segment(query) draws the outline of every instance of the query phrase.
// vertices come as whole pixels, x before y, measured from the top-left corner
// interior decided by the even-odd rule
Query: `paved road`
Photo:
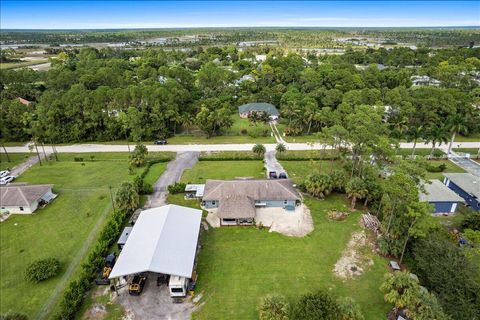
[[[284,168],[281,165],[276,158],[276,151],[274,150],[272,151],[267,151],[264,156],[266,170],[266,174],[268,175],[270,170],[271,171],[276,171],[277,175],[282,172],[285,172]]]
[[[163,151],[182,152],[195,151],[199,152],[204,151],[250,151],[255,144],[191,144],[189,145],[147,145],[149,151],[156,152]],[[76,144],[72,145],[56,146],[57,153],[84,153],[107,152],[128,152],[127,145],[90,144],[89,144]],[[285,143],[285,144],[289,150],[319,150],[324,149],[323,145],[318,143]],[[29,152],[28,147],[22,146],[18,146],[16,147],[7,147],[7,151],[12,153]],[[462,148],[480,148],[480,142],[463,142],[461,145]],[[420,149],[431,148],[431,144],[417,143],[416,148]],[[413,148],[413,143],[400,143],[401,148]],[[267,151],[275,150],[276,144],[265,144]],[[330,148],[328,145],[326,149]]]
[[[198,160],[199,152],[190,151],[188,152],[184,152],[178,153],[174,160],[169,162],[166,169],[162,175],[157,180],[154,185],[154,192],[150,195],[148,200],[144,207],[145,208],[151,208],[161,206],[166,204],[166,199],[167,189],[168,185],[172,184],[180,180],[184,170],[193,167]]]
[[[17,177],[34,165],[39,162],[39,159],[37,154],[35,154],[16,166],[10,170],[10,175]],[[43,162],[45,159],[45,154],[41,153],[40,152],[40,157]],[[50,152],[46,152],[47,157],[52,153]]]
[[[450,157],[450,161],[451,161],[466,171],[476,176],[480,177],[480,164],[470,159],[464,158],[465,157],[460,157],[452,156],[454,157]]]

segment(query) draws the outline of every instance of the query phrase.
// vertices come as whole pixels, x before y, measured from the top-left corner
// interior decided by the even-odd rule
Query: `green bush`
[[[77,162],[83,162],[84,158],[83,160],[83,157],[74,157],[74,161]]]
[[[251,160],[256,160],[262,158],[255,154],[251,151],[223,151],[221,152],[202,152],[199,157],[199,161],[230,161]]]
[[[332,320],[339,320],[339,315],[341,310],[338,304],[332,296],[328,292],[322,291],[318,291],[314,293],[308,293],[302,296],[299,301],[295,304],[291,315],[291,319],[296,320],[309,320],[313,319]]]
[[[33,282],[40,282],[44,280],[48,279],[58,274],[60,267],[60,263],[57,259],[53,258],[47,258],[45,259],[40,259],[33,262],[27,266],[25,273],[25,280]]]
[[[289,308],[288,304],[283,296],[279,295],[267,295],[261,302],[259,309],[259,320],[289,320],[288,314]]]
[[[185,183],[177,182],[173,184],[168,186],[168,192],[171,194],[176,194],[183,193],[185,190],[186,185]]]
[[[447,168],[446,164],[442,163],[440,165],[436,166],[428,164],[426,168],[427,171],[430,172],[442,172]]]

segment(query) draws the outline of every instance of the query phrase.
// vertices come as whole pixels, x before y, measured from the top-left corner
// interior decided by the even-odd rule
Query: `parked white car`
[[[0,179],[0,185],[6,185],[13,181],[16,178],[13,176],[7,176]]]
[[[2,170],[4,171],[0,171],[0,178],[3,178],[9,175],[10,173],[10,171],[8,170]]]

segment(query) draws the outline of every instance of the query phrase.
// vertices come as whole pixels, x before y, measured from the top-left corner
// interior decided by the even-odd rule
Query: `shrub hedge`
[[[263,159],[263,157],[260,157],[251,151],[220,151],[218,152],[201,152],[199,157],[199,161],[230,161],[251,160],[256,160]]]
[[[60,263],[57,259],[53,258],[47,258],[45,259],[40,259],[35,261],[28,265],[25,271],[25,280],[33,282],[40,282],[44,280],[48,279],[58,274],[60,267]]]

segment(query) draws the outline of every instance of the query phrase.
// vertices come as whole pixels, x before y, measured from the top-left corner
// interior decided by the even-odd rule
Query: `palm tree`
[[[455,139],[457,133],[461,131],[466,132],[467,128],[465,124],[466,122],[466,117],[460,114],[455,114],[453,115],[447,119],[447,127],[452,135],[451,138],[448,150],[448,154],[450,154],[452,149],[453,143]]]
[[[266,151],[266,149],[264,145],[262,144],[255,144],[252,149],[252,150],[256,155],[260,157],[264,155]]]
[[[449,137],[446,128],[443,126],[438,126],[436,125],[431,128],[427,134],[426,141],[427,143],[431,142],[432,144],[431,152],[430,153],[430,157],[432,157],[435,148],[438,142],[438,146],[439,146],[443,143],[448,143],[449,139]]]
[[[276,151],[280,153],[282,153],[286,151],[286,148],[284,144],[282,143],[280,143],[276,145]]]
[[[408,134],[407,132],[408,140],[415,142],[414,143],[412,150],[412,156],[415,155],[416,146],[418,139],[420,139],[422,136],[424,132],[423,131],[423,126],[421,125],[419,126],[415,126],[409,130]]]
[[[347,184],[345,188],[345,190],[348,196],[352,199],[351,202],[351,209],[353,210],[355,207],[356,202],[357,198],[365,198],[369,192],[365,183],[361,178],[357,177],[353,177]]]

